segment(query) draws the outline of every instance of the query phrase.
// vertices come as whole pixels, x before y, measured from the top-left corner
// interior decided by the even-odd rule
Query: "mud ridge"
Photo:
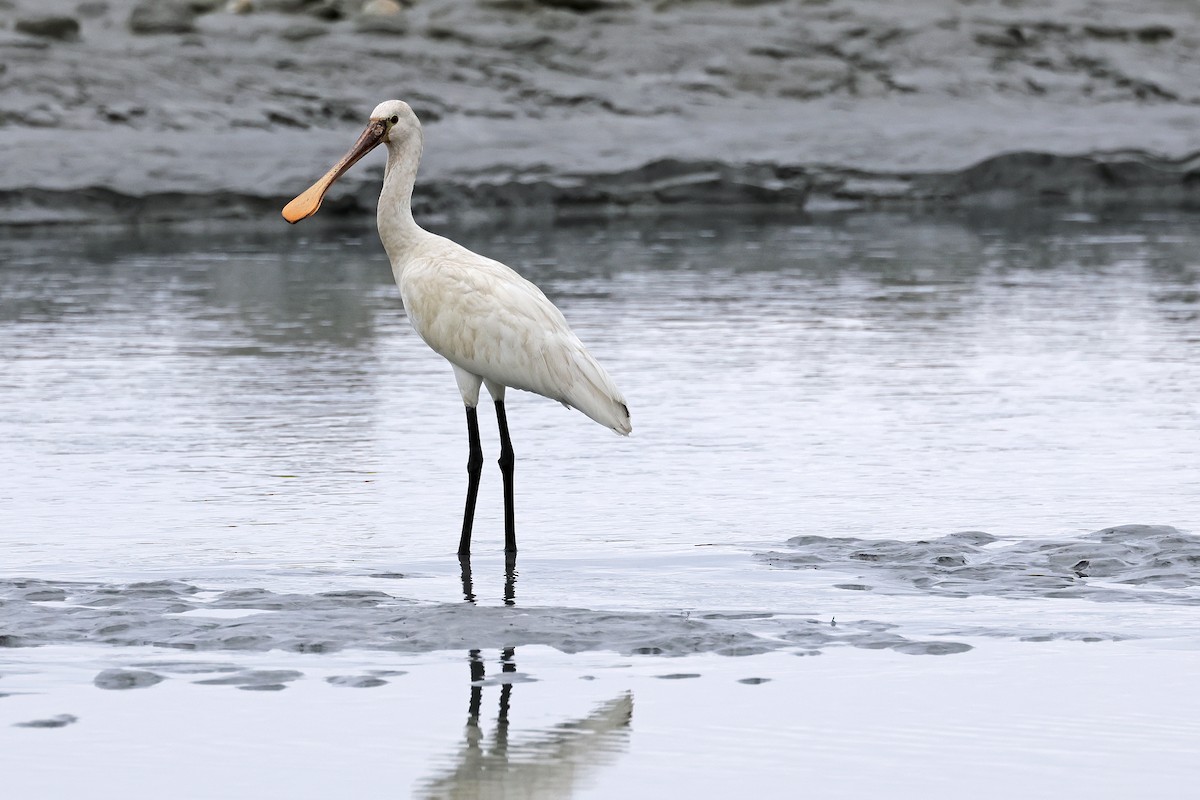
[[[629,654],[680,656],[701,653],[743,656],[785,649],[812,656],[831,646],[883,649],[914,655],[945,655],[971,650],[970,644],[940,639],[919,641],[899,634],[888,624],[866,620],[841,622],[833,626],[815,619],[778,618],[767,636],[740,615],[618,612],[559,607],[483,607],[470,604],[419,604],[378,591],[355,590],[317,594],[280,594],[257,588],[228,590],[211,599],[198,601],[199,588],[179,580],[119,585],[12,579],[0,581],[0,647],[26,647],[70,643],[165,647],[191,651],[288,651],[319,654],[350,648],[404,652],[502,648],[541,643],[567,653],[606,650]],[[104,685],[122,689],[146,678],[122,673],[103,677]]]
[[[1107,602],[1141,602],[1200,606],[1200,537],[1165,525],[1121,525],[1076,538],[1042,539],[1010,542],[981,531],[960,532],[933,539],[910,541],[800,536],[788,540],[789,551],[759,553],[759,558],[776,567],[833,571],[854,576],[854,580],[837,585],[844,589],[890,593],[918,593],[957,597],[984,595],[1017,598],[1073,598]]]

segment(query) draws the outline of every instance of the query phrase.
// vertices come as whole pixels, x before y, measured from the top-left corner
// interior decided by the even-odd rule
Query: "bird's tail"
[[[630,414],[626,403],[616,398],[605,404],[598,404],[578,405],[569,401],[562,401],[569,408],[576,408],[592,419],[619,434],[625,436],[629,435],[632,430]]]
[[[577,380],[571,382],[571,391],[568,396],[560,399],[564,404],[579,410],[592,419],[621,435],[629,435],[632,430],[629,408],[624,398],[609,375],[590,354],[584,351],[575,358]]]

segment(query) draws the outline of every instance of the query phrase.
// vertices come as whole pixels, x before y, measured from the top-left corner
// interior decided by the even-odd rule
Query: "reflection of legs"
[[[470,650],[469,655],[471,682],[471,687],[468,718],[465,731],[466,746],[468,751],[478,751],[482,734],[479,724],[479,718],[482,696],[482,688],[481,684],[485,677],[484,666],[479,650]]]
[[[515,648],[504,648],[501,652],[501,657],[502,673],[512,673],[516,672],[515,655]],[[507,708],[507,704],[505,704],[502,710],[506,712]],[[509,687],[512,684],[504,684]]]
[[[496,399],[495,404],[501,442],[501,454],[498,462],[502,472],[504,497],[505,517],[505,552],[515,554],[516,552],[514,494],[513,482],[514,478],[515,456],[509,433],[504,403],[502,399]]]
[[[515,605],[515,587],[517,575],[515,568],[516,557],[514,553],[506,553],[505,560],[504,604],[510,606]],[[475,603],[477,599],[473,589],[472,567],[469,554],[460,554],[459,559],[461,574],[462,589],[465,602]]]
[[[461,557],[469,555],[474,515],[483,461],[482,448],[480,442],[477,412],[475,406],[467,406],[466,410],[470,448],[468,462],[468,474],[469,478],[460,543],[458,553]]]
[[[472,575],[470,558],[469,554],[460,554],[459,558],[461,573],[462,587],[465,601],[471,603],[475,603],[476,599],[473,589]]]
[[[509,715],[512,691],[512,684],[507,682],[502,684],[501,688],[498,721],[493,752],[504,757],[507,751]],[[505,648],[501,652],[502,673],[511,673],[516,671],[515,656],[515,648]]]
[[[469,721],[477,723],[480,711],[482,692],[482,682],[485,678],[485,669],[480,650],[469,650],[470,677],[471,685],[471,697],[469,707]]]
[[[515,586],[517,575],[515,568],[516,558],[516,554],[511,552],[505,554],[505,577],[504,600],[505,604],[509,606],[515,605]]]
[[[482,685],[486,676],[485,665],[481,655],[481,650],[470,650],[468,654],[470,669],[471,689],[466,734],[468,749],[478,751],[482,733],[479,723],[482,700]],[[512,693],[512,683],[504,682],[500,688],[499,711],[493,745],[490,750],[490,755],[506,759],[508,736],[509,715]],[[501,666],[502,674],[516,672],[515,655],[515,648],[504,648],[501,652]]]
[[[500,670],[489,683],[499,684],[499,707],[493,734],[485,739],[480,722],[485,666],[480,650],[469,650],[470,679],[470,705],[463,743],[451,758],[438,760],[447,764],[436,775],[421,782],[416,797],[427,798],[534,797],[571,797],[580,779],[591,769],[611,762],[619,752],[627,748],[633,703],[631,694],[625,692],[583,717],[564,721],[530,738],[511,736],[512,702],[515,691],[515,648],[505,648],[499,651]]]

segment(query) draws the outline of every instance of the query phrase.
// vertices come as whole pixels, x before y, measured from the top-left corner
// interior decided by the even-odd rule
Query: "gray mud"
[[[42,729],[58,728],[65,727],[78,721],[78,717],[70,714],[60,714],[50,718],[32,720],[27,722],[15,723],[15,727]]]
[[[109,669],[103,671],[96,676],[93,682],[98,688],[112,690],[119,690],[139,688],[145,688],[155,685],[163,680],[162,676],[143,670],[117,669]]]
[[[415,653],[449,650],[509,648],[537,643],[565,652],[614,651],[624,654],[679,656],[704,653],[741,656],[784,650],[812,656],[829,647],[846,646],[869,649],[887,649],[909,654],[943,654],[969,651],[970,645],[955,642],[911,640],[892,631],[895,626],[870,620],[830,623],[784,615],[641,613],[565,608],[482,607],[467,603],[422,604],[378,592],[345,592],[314,594],[279,594],[262,589],[226,591],[207,604],[193,599],[200,589],[187,583],[170,581],[121,585],[0,579],[0,646],[21,647],[73,643],[165,647],[193,651],[286,651],[324,654],[348,648]],[[300,675],[275,672],[247,674],[239,671],[198,682],[247,688],[277,688]],[[159,672],[180,671],[170,663],[144,665],[147,670],[117,670],[96,678],[108,688],[143,686]],[[243,609],[263,612],[233,619],[182,614],[204,609]],[[68,598],[55,603],[35,599],[55,588]],[[202,665],[203,671],[230,672],[222,664]],[[184,664],[182,673],[202,671],[195,665]]]
[[[349,649],[414,653],[543,645],[568,653],[596,651],[673,656],[708,654],[742,656],[781,651],[814,656],[831,647],[851,647],[920,655],[948,655],[971,650],[971,644],[944,639],[920,640],[901,634],[897,624],[867,619],[833,621],[764,612],[638,612],[559,607],[484,607],[469,603],[421,603],[372,589],[316,593],[279,593],[259,588],[230,589],[216,595],[183,581],[107,584],[10,578],[0,581],[0,644],[9,648],[72,643],[178,648],[189,651],[329,653]],[[966,532],[920,541],[799,536],[788,540],[789,552],[758,553],[758,558],[775,567],[843,572],[854,578],[833,586],[860,592],[933,594],[950,597],[1057,598],[1192,605],[1200,603],[1200,538],[1168,526],[1124,525],[1073,538],[1007,542],[984,532]],[[302,673],[287,670],[247,671],[228,664],[159,661],[101,673],[95,684],[109,689],[151,686],[164,674],[218,673],[195,682],[254,690],[279,690]],[[946,629],[952,637],[987,636],[1028,640],[1112,641],[1126,636],[1088,631],[1042,631],[1030,626],[976,627]],[[367,674],[330,677],[335,685],[366,688],[385,684],[381,676]],[[250,612],[232,619],[220,614],[229,611]],[[660,677],[683,678],[691,674],[671,673]]]
[[[337,686],[351,688],[374,688],[385,685],[389,682],[381,678],[368,675],[340,675],[327,677],[326,681],[332,685]]]
[[[281,203],[306,186],[348,147],[375,103],[397,95],[410,101],[428,126],[425,166],[416,199],[422,213],[535,209],[613,213],[646,206],[751,203],[816,206],[1126,200],[1190,202],[1196,195],[1196,130],[1200,128],[1200,19],[1185,5],[1162,0],[1057,0],[1047,3],[829,0],[821,3],[635,2],[556,3],[479,0],[368,4],[356,0],[207,2],[13,0],[0,5],[0,148],[13,155],[0,173],[0,223],[274,218]],[[359,167],[328,201],[326,213],[372,213],[379,170]]]
[[[1016,598],[1078,598],[1108,602],[1142,602],[1200,605],[1200,537],[1165,525],[1121,525],[1074,538],[1006,542],[991,534],[975,531],[956,533],[930,540],[907,541],[799,536],[788,540],[791,551],[763,553],[758,556],[774,566],[853,573],[856,583],[835,584],[839,588],[860,591],[923,593],[955,597],[982,595]]]

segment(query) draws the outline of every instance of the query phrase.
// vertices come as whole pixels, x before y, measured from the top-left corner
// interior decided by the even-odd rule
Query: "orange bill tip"
[[[315,214],[320,207],[324,196],[332,184],[354,164],[383,141],[387,131],[385,123],[374,119],[348,153],[320,179],[286,205],[282,211],[282,215],[286,221],[293,224]]]

